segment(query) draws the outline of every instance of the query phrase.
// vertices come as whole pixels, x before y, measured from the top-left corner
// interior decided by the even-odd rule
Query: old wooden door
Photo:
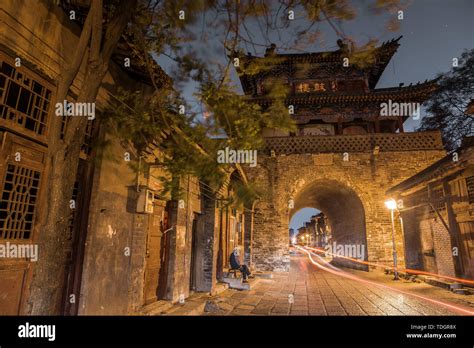
[[[200,270],[197,266],[196,258],[197,258],[198,249],[198,245],[197,226],[199,215],[195,213],[195,218],[193,219],[192,228],[192,246],[191,251],[190,274],[190,290],[196,290],[196,284],[197,274]]]
[[[238,243],[236,232],[236,219],[234,216],[230,216],[229,223],[229,244],[228,253],[230,258],[230,254],[237,245]]]
[[[463,278],[474,279],[474,222],[463,222],[459,223],[460,231],[460,238],[459,242],[460,246],[459,255],[460,256],[463,270]]]
[[[39,203],[44,197],[43,162],[45,157],[41,147],[10,133],[0,131],[0,140],[4,141],[0,149],[0,244],[3,250],[20,247],[35,250],[38,246],[37,216],[41,207]],[[36,259],[29,257],[11,257],[3,254],[0,258],[0,315],[14,315],[23,314],[28,295],[29,284]],[[15,161],[15,155],[21,157],[21,161]],[[42,254],[36,254],[36,258]]]
[[[159,201],[155,201],[153,214],[150,214],[149,219],[147,237],[146,259],[146,263],[144,285],[144,297],[145,305],[154,302],[158,299],[158,290],[160,278],[160,269],[162,264],[161,259],[162,248],[161,247],[161,243],[164,230],[164,205]]]
[[[39,233],[38,219],[46,213],[45,200],[45,167],[48,138],[47,131],[54,86],[27,68],[25,64],[21,64],[21,68],[15,68],[15,58],[0,52],[0,242],[2,248],[19,247],[34,250],[38,247]],[[0,315],[11,315],[26,314],[31,279],[37,256],[41,258],[41,250],[35,257],[0,257]]]

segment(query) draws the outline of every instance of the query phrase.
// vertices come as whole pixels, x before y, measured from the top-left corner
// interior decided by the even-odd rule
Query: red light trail
[[[452,309],[456,311],[464,313],[470,315],[474,315],[474,311],[458,306],[445,302],[437,300],[431,298],[408,292],[389,286],[360,278],[356,276],[347,273],[331,265],[326,261],[319,257],[319,256],[315,254],[313,255],[317,256],[331,268],[324,266],[313,259],[311,252],[299,246],[295,246],[300,250],[306,253],[313,264],[317,267],[321,269],[330,273],[350,279],[359,282],[372,285],[383,288],[387,289],[404,294],[408,296],[414,297]]]
[[[443,279],[447,279],[455,281],[462,283],[474,285],[474,280],[460,278],[442,275],[434,273],[427,272],[419,270],[407,269],[403,269],[399,271],[411,274],[431,275],[430,276]],[[317,248],[307,247],[307,248],[319,253],[323,253],[342,258],[355,262],[366,265],[383,268],[389,268],[393,270],[393,266],[382,265],[377,263],[361,260],[336,254],[323,250]]]

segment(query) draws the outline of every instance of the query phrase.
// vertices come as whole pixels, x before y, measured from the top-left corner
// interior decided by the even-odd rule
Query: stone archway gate
[[[329,179],[351,188],[359,197],[364,207],[367,243],[368,261],[390,264],[392,260],[392,241],[390,213],[383,204],[387,198],[385,192],[391,187],[422,170],[431,164],[445,156],[440,132],[417,132],[412,133],[324,136],[266,137],[266,148],[259,154],[256,168],[244,167],[250,182],[254,183],[263,193],[262,198],[254,204],[254,216],[251,264],[256,270],[289,271],[290,264],[288,236],[289,210],[288,202],[313,182]],[[397,227],[396,244],[400,267],[404,267],[404,244],[401,229]]]

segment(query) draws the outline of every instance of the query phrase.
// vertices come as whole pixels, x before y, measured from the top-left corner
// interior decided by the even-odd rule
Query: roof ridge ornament
[[[276,44],[272,43],[271,43],[270,47],[266,48],[265,55],[265,57],[270,56],[276,55]]]
[[[341,51],[346,50],[348,50],[348,47],[347,40],[339,39],[337,40],[337,44],[339,48]]]

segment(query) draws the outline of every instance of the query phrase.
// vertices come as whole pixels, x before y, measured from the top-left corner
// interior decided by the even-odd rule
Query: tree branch
[[[105,39],[102,51],[102,58],[104,62],[108,62],[116,46],[116,45],[124,31],[134,12],[134,10],[137,5],[137,0],[131,0],[127,1],[120,1],[120,5],[116,10],[116,14],[107,27],[107,30],[105,34]]]
[[[93,0],[92,2],[90,11],[92,11],[92,23],[91,27],[92,29],[91,40],[89,61],[98,64],[100,57],[100,52],[102,36],[103,7],[103,3],[102,0]]]

